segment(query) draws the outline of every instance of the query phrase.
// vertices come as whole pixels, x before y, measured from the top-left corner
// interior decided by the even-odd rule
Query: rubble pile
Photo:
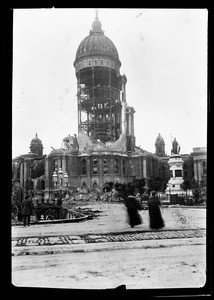
[[[63,201],[62,206],[65,208],[69,208],[81,205],[97,203],[98,202],[120,202],[124,200],[118,195],[118,192],[113,189],[114,190],[112,190],[108,192],[88,191],[88,192],[77,191],[67,198],[64,198]]]

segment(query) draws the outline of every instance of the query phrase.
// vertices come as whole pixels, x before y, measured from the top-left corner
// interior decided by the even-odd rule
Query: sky
[[[155,141],[159,133],[164,139],[166,153],[170,155],[172,139],[176,138],[181,148],[180,154],[187,154],[192,152],[194,147],[207,147],[207,22],[208,14],[206,9],[112,9],[98,8],[98,13],[105,35],[112,40],[118,51],[121,63],[120,74],[125,74],[127,78],[126,90],[128,106],[133,106],[136,111],[134,117],[136,145],[150,152],[155,153]],[[13,22],[13,58],[12,109],[12,158],[29,152],[30,143],[37,133],[43,144],[43,154],[49,154],[53,148],[60,148],[64,137],[68,135],[78,134],[77,121],[77,82],[73,64],[79,44],[88,35],[95,17],[95,9],[90,8],[44,9],[14,9]]]

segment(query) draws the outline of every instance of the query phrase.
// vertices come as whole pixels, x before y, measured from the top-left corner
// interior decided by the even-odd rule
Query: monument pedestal
[[[183,167],[182,167],[184,162],[182,159],[180,154],[174,154],[172,155],[171,155],[169,160],[168,163],[170,167],[170,179],[168,182],[166,191],[166,195],[175,195],[177,194],[178,196],[183,194],[183,191],[180,185],[183,183]]]

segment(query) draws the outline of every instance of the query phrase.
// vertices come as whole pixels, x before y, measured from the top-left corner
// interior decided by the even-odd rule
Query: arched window
[[[122,161],[123,167],[122,165],[123,169],[123,174],[127,173],[126,172],[126,170],[125,159],[123,159]]]
[[[183,165],[184,177],[188,177],[188,167],[187,163],[184,163]]]
[[[83,159],[82,162],[82,174],[85,175],[86,175],[86,159]]]
[[[41,189],[44,190],[45,190],[45,179],[41,179]]]
[[[116,159],[118,158],[114,159],[114,173],[118,173],[119,167],[118,163],[118,159]]]
[[[94,182],[92,186],[93,191],[94,191],[98,189],[98,185],[97,182]]]
[[[58,166],[58,163],[57,158],[54,158],[53,160],[54,170],[57,170]]]
[[[82,185],[82,189],[87,189],[87,186],[85,182],[83,182]]]
[[[103,170],[104,174],[107,174],[108,172],[108,161],[105,157],[103,160]]]
[[[207,172],[207,165],[206,161],[203,161],[202,164],[202,170],[204,176]]]
[[[93,170],[93,174],[98,174],[98,160],[97,159],[93,159],[93,163],[92,161],[93,165],[92,170]]]

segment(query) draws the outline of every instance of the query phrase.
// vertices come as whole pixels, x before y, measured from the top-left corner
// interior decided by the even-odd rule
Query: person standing
[[[23,225],[26,226],[26,222],[29,227],[30,223],[30,216],[32,215],[34,207],[31,199],[29,195],[26,195],[24,200],[22,204],[22,214],[24,218],[24,222]]]
[[[136,188],[132,185],[128,185],[126,191],[126,195],[124,201],[125,201],[125,205],[127,209],[128,217],[128,222],[132,228],[136,225],[142,224],[143,222],[142,218],[138,211],[138,210],[142,210],[143,208],[140,202],[141,201],[138,201],[134,193],[135,189]]]
[[[150,228],[153,229],[159,229],[164,227],[165,226],[164,221],[162,217],[160,208],[161,204],[161,203],[157,196],[155,191],[152,192],[150,197],[147,201],[149,211],[150,223]]]

